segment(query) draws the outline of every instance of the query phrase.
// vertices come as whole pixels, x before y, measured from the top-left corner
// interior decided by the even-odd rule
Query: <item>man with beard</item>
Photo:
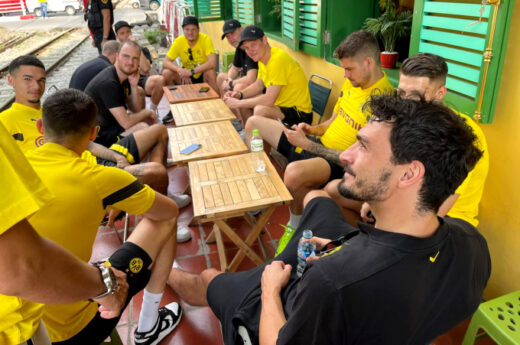
[[[341,160],[345,165],[345,174],[340,186],[341,193],[346,197],[369,202],[377,220],[375,227],[360,223],[358,230],[349,225],[334,202],[322,190],[308,193],[301,225],[283,252],[273,261],[247,271],[235,273],[221,273],[213,268],[196,275],[173,268],[168,282],[187,303],[210,306],[221,322],[225,344],[240,344],[238,329],[247,331],[254,344],[426,344],[470,316],[478,306],[490,273],[490,259],[486,241],[471,224],[457,219],[440,219],[436,214],[441,205],[455,190],[483,154],[475,145],[477,138],[460,117],[442,105],[406,99],[391,94],[374,97],[368,104],[374,117],[357,134],[357,142],[341,154]],[[296,276],[297,248],[299,239],[304,229],[312,229],[320,255],[307,259],[307,266],[301,278]]]
[[[342,169],[339,158],[339,154],[355,142],[358,130],[366,124],[368,114],[361,109],[363,105],[372,93],[382,93],[392,91],[392,86],[380,66],[379,49],[378,43],[374,36],[362,30],[351,34],[335,49],[335,55],[339,60],[344,72],[345,80],[331,117],[326,121],[320,124],[312,126],[304,122],[299,123],[290,129],[285,128],[279,121],[255,115],[247,121],[245,134],[249,141],[253,129],[259,129],[262,138],[288,159],[289,163],[286,168],[284,175],[284,182],[294,199],[290,206],[290,217],[288,225],[297,229],[303,210],[303,199],[308,192],[321,187],[331,180],[342,178]]]

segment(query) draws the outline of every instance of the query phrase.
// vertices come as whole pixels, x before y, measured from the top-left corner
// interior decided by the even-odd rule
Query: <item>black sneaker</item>
[[[172,302],[158,310],[159,316],[157,322],[151,330],[147,332],[137,332],[137,328],[134,333],[134,341],[136,345],[156,345],[175,329],[175,328],[180,322],[182,314],[182,310],[180,306],[177,302]]]
[[[171,111],[170,111],[163,117],[162,121],[164,125],[165,124],[173,121],[173,116]]]

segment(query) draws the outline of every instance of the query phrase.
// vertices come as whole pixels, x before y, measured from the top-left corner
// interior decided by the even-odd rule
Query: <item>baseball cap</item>
[[[132,27],[128,22],[124,21],[119,21],[114,24],[114,29],[116,33],[121,28],[125,27],[132,28]]]
[[[221,38],[222,39],[224,39],[226,34],[234,32],[236,30],[241,27],[241,25],[239,21],[235,19],[230,19],[226,21],[225,22],[223,26],[223,34]]]
[[[257,26],[251,25],[252,26],[248,26],[242,31],[241,35],[241,39],[239,44],[239,48],[243,43],[245,41],[250,41],[259,39],[264,37],[264,33],[262,29],[261,28]]]
[[[198,19],[194,16],[187,16],[183,19],[182,26],[183,28],[186,25],[190,25],[190,24],[194,25],[199,26],[199,24]]]

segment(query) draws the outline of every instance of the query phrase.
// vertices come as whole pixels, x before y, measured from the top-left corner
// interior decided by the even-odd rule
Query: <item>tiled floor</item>
[[[191,345],[223,345],[222,337],[218,321],[209,308],[192,307],[183,302],[169,286],[167,285],[161,304],[165,305],[173,301],[179,301],[184,310],[183,318],[179,326],[160,344]],[[190,241],[177,245],[177,260],[182,269],[192,272],[198,272],[211,267],[220,269],[219,261],[215,244],[205,244],[204,239],[211,231],[211,224],[199,224],[190,227],[192,237]],[[142,301],[142,292],[135,296],[123,314],[117,330],[124,344],[133,344],[133,333],[136,327]],[[263,236],[268,252],[272,256],[275,250],[277,243],[283,232],[279,224],[286,224],[289,218],[287,206],[282,206],[277,208],[267,225]],[[122,244],[113,229],[101,227],[99,231],[93,250],[93,260],[100,259],[108,256]],[[170,192],[182,193],[188,184],[187,172],[185,168],[172,167],[168,169],[170,180]],[[466,321],[435,340],[431,345],[456,345],[461,344],[468,322]],[[230,226],[243,236],[248,229],[247,223],[240,219],[234,219],[229,222]],[[181,210],[178,223],[187,225],[191,220],[193,213],[191,205]],[[226,243],[228,261],[238,249],[230,241]],[[255,265],[246,257],[239,267],[239,270],[245,270]],[[485,338],[480,340],[475,344],[484,345],[495,344],[491,339]],[[123,220],[115,223],[120,237],[122,237]],[[136,219],[133,215],[130,219],[130,228],[134,226]],[[259,244],[252,246],[260,255]],[[161,114],[165,114],[165,105],[161,103],[162,109]],[[278,169],[277,164],[273,162]]]

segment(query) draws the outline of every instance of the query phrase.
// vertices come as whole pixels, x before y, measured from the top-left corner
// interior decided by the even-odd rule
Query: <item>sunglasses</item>
[[[188,48],[189,59],[193,61],[194,60],[192,52],[192,49],[190,48]]]

